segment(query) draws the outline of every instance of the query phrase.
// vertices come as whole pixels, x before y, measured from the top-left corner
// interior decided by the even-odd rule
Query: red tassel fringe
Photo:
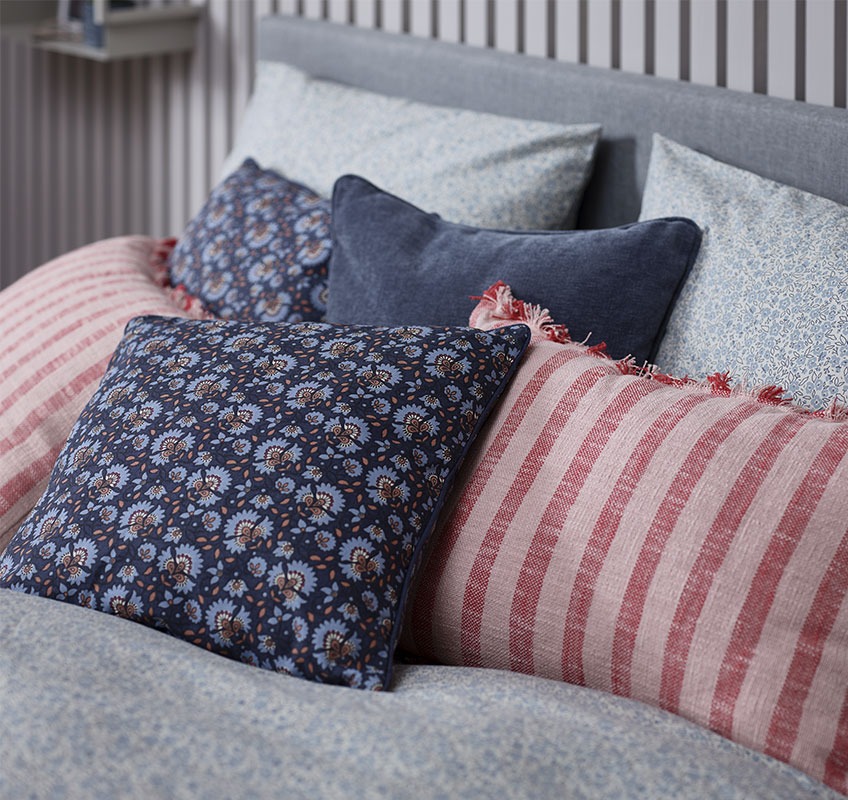
[[[612,361],[621,374],[645,378],[666,385],[681,387],[700,387],[720,396],[745,395],[764,405],[785,406],[795,412],[836,421],[848,420],[848,406],[835,399],[825,408],[814,411],[792,403],[791,397],[787,395],[782,387],[773,385],[750,388],[732,385],[732,378],[729,372],[717,372],[706,377],[705,381],[697,381],[686,377],[680,378],[660,372],[655,365],[647,364],[639,365],[630,357],[614,361],[606,352],[606,343],[585,347],[589,354]],[[479,302],[471,314],[469,324],[473,327],[488,330],[516,323],[526,323],[531,329],[533,341],[549,340],[565,344],[582,344],[573,342],[566,326],[554,323],[547,309],[514,298],[510,287],[500,280],[486,290],[481,297],[471,297]]]

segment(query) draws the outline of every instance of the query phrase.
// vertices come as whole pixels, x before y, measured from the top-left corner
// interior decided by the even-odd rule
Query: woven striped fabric
[[[631,364],[612,361],[575,344],[540,339],[532,346],[487,430],[466,463],[410,603],[402,645],[418,655],[444,663],[508,669],[593,687],[662,707],[798,767],[840,791],[848,791],[848,422],[839,408],[819,416],[783,405],[775,389],[757,393],[730,391],[724,375],[703,386],[635,371]]]
[[[131,236],[110,239],[81,248],[41,266],[0,292],[0,552],[43,492],[57,456],[79,414],[96,389],[128,320],[137,315],[203,316],[202,310],[190,297],[167,288],[165,258],[174,242]]]

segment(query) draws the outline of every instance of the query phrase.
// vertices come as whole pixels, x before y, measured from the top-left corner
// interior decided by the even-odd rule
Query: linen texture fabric
[[[149,313],[193,318],[202,314],[201,306],[183,294],[173,292],[167,285],[165,259],[170,248],[165,243],[142,235],[109,239],[77,249],[39,267],[0,292],[0,553],[44,491],[55,461],[78,416],[98,386],[129,318]]]
[[[111,615],[91,613],[76,606],[0,589],[0,623],[4,630],[0,658],[0,702],[5,726],[16,734],[0,737],[0,759],[5,797],[65,797],[68,786],[84,786],[86,797],[150,800],[151,793],[172,798],[270,798],[285,796],[379,800],[415,796],[415,800],[479,797],[513,800],[560,800],[564,797],[697,800],[717,797],[727,800],[838,800],[836,793],[794,768],[733,743],[683,719],[630,699],[509,672],[429,665],[396,665],[390,693],[354,692],[250,668]],[[149,746],[127,746],[126,725],[131,720],[130,742],[156,742],[155,758]],[[50,753],[50,769],[44,769],[44,753]]]
[[[594,124],[566,125],[520,119],[426,104],[379,94],[312,77],[291,66],[276,62],[258,61],[255,91],[249,102],[234,146],[225,163],[224,175],[231,173],[246,158],[253,158],[263,167],[276,170],[329,198],[335,179],[346,173],[358,173],[418,205],[457,222],[492,227],[559,228],[575,218],[584,187],[589,178],[601,126]]]
[[[700,251],[669,322],[668,332],[656,357],[660,367],[669,372],[701,378],[717,363],[751,384],[779,384],[800,403],[819,409],[839,395],[844,403],[848,391],[848,207],[725,164],[655,134],[640,219],[677,213],[694,219],[705,231]]]
[[[337,182],[333,196],[333,252],[330,269],[327,320],[336,323],[385,324],[466,324],[475,297],[501,278],[530,302],[545,302],[554,318],[567,319],[573,339],[606,342],[612,356],[631,356],[640,362],[652,359],[665,328],[666,319],[699,249],[700,231],[692,221],[675,217],[595,231],[544,231],[526,232],[483,229],[449,223],[355,176],[344,176]]]
[[[788,762],[843,793],[848,789],[848,456],[848,419],[823,417],[783,404],[774,389],[755,396],[729,388],[723,374],[696,385],[656,373],[638,374],[629,362],[615,362],[578,344],[541,340],[532,344],[517,375],[463,469],[411,601],[402,646],[438,663],[507,669],[578,684],[636,699],[681,715],[746,746]]]
[[[169,260],[172,283],[184,286],[219,318],[281,322],[321,321],[326,310],[327,270],[330,257],[330,204],[308,188],[285,178],[271,170],[262,170],[252,159],[248,159],[213,190],[202,209],[190,222],[174,248]]]
[[[59,457],[46,492],[0,558],[0,586],[69,602],[137,621],[233,659],[312,680],[374,690],[388,686],[398,625],[419,546],[428,535],[465,453],[530,340],[529,328],[520,325],[490,333],[467,328],[356,328],[307,323],[285,325],[141,317],[130,322],[101,385],[85,409]]]

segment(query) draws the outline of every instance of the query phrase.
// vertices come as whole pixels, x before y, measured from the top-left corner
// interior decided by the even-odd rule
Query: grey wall
[[[482,46],[758,92],[844,108],[846,104],[847,0],[198,0],[206,8],[194,53],[103,64],[36,50],[0,39],[0,287],[42,262],[89,241],[123,233],[178,234],[206,198],[230,146],[251,86],[255,19],[272,12],[291,13]]]

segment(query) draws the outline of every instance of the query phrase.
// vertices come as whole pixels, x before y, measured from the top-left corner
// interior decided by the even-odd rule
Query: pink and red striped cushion
[[[848,788],[848,423],[779,405],[774,390],[757,397],[729,391],[721,375],[707,386],[642,374],[575,344],[536,339],[486,432],[468,459],[409,608],[404,645],[415,653],[445,663],[509,669],[590,686],[660,706],[794,765],[843,792]]]
[[[128,320],[139,315],[203,316],[202,310],[191,299],[166,287],[165,257],[173,244],[140,236],[114,238],[89,245],[47,263],[0,292],[0,553],[44,490],[56,458],[80,412],[97,387]]]

